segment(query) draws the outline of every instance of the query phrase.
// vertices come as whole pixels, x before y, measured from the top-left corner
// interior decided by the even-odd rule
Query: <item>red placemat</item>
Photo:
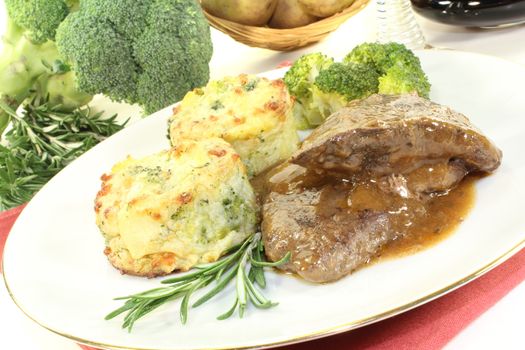
[[[390,319],[346,333],[304,343],[282,347],[277,349],[300,350],[328,349],[332,350],[355,349],[380,350],[392,349],[401,350],[409,349],[428,350],[440,349],[469,324],[482,314],[521,282],[525,279],[525,248],[507,261],[488,273],[463,287],[429,303]],[[0,213],[0,258],[9,230],[24,207],[18,207],[11,210]],[[91,347],[80,345],[83,350],[95,350]]]

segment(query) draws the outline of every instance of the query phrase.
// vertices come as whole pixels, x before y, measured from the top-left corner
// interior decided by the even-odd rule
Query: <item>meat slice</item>
[[[386,243],[404,235],[407,227],[415,224],[422,219],[426,211],[424,204],[418,197],[403,195],[389,186],[385,187],[386,179],[370,178],[358,178],[348,179],[332,176],[324,178],[295,164],[285,164],[268,175],[268,191],[262,211],[263,215],[262,230],[266,256],[273,261],[277,261],[288,252],[292,253],[290,262],[280,268],[298,274],[305,279],[314,282],[327,282],[339,279],[372,259]]]
[[[326,282],[339,279],[365,263],[373,257],[380,248],[390,240],[399,235],[390,228],[391,224],[387,212],[369,210],[350,212],[341,207],[330,215],[319,214],[319,207],[322,203],[323,189],[309,189],[302,192],[297,192],[285,194],[274,192],[269,195],[268,200],[263,207],[264,219],[262,225],[262,229],[266,254],[270,260],[276,261],[290,251],[292,255],[291,261],[280,268],[298,274],[305,279],[314,282]]]
[[[332,115],[305,140],[302,146],[293,157],[292,162],[310,169],[336,171],[348,173],[366,171],[377,174],[406,173],[420,167],[422,163],[439,163],[444,161],[461,159],[468,171],[480,171],[489,172],[495,170],[500,164],[502,155],[500,150],[472,124],[465,116],[446,107],[415,95],[373,95],[365,99],[358,101]]]
[[[448,108],[413,95],[393,96],[374,95],[332,115],[308,137],[291,161],[270,171],[258,185],[263,189],[262,231],[266,254],[270,260],[277,261],[288,252],[292,253],[290,262],[280,268],[296,273],[311,282],[329,282],[343,277],[376,257],[385,245],[397,239],[403,239],[423,229],[431,233],[435,224],[437,233],[442,225],[434,219],[436,207],[448,205],[444,198],[468,173],[473,171],[490,172],[500,165],[502,154],[466,117]]]

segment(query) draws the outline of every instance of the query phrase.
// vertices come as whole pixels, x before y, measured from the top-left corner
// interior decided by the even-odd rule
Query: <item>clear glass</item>
[[[409,0],[376,0],[377,16],[377,39],[380,43],[393,42],[399,42],[411,49],[422,49],[426,47],[426,42],[422,32],[416,20]]]

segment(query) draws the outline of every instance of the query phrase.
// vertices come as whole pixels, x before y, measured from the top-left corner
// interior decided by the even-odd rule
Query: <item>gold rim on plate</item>
[[[525,239],[488,264],[469,275],[445,287],[416,300],[394,308],[363,319],[324,329],[319,331],[298,336],[271,343],[254,344],[249,346],[237,347],[234,349],[248,349],[267,348],[293,344],[313,340],[342,333],[368,325],[397,315],[422,305],[448,293],[483,275],[507,260],[522,249],[525,248]],[[81,338],[60,332],[41,323],[33,317],[19,305],[8,284],[5,274],[3,274],[3,278],[7,291],[13,301],[22,312],[33,321],[42,327],[56,334],[82,344],[103,349],[130,350],[161,350],[156,348],[131,348],[108,344],[100,343]],[[207,348],[210,350],[224,350],[233,348],[218,347],[216,348]],[[201,348],[194,348],[194,350],[201,350]],[[4,260],[1,264],[4,265]]]

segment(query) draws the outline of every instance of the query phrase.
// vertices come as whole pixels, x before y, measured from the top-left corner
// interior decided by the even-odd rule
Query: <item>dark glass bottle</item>
[[[471,27],[493,27],[521,23],[525,22],[525,0],[421,0],[411,0],[412,6],[415,12],[431,20],[447,24]]]

